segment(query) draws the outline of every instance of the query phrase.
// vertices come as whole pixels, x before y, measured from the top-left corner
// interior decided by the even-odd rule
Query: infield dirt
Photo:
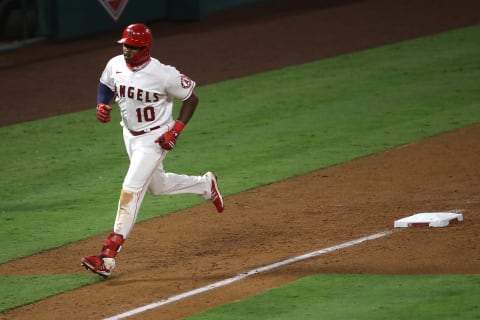
[[[464,222],[444,228],[413,228],[397,230],[387,237],[294,264],[144,313],[132,319],[180,319],[219,305],[245,298],[310,274],[322,273],[389,274],[480,274],[480,190],[480,125],[475,125],[384,152],[227,197],[225,213],[217,214],[211,204],[207,203],[167,216],[137,224],[118,258],[118,265],[113,278],[0,314],[0,319],[97,319],[110,316],[230,277],[257,267],[382,231],[392,229],[394,220],[418,212],[463,210]],[[479,23],[480,2],[463,0],[438,0],[433,7],[429,1],[313,1],[287,1],[274,5],[260,5],[213,15],[201,21],[179,24],[164,22],[152,25],[155,40],[154,55],[184,70],[201,85],[387,44]],[[118,33],[108,33],[97,37],[53,44],[37,44],[12,52],[3,52],[0,67],[4,77],[3,90],[11,95],[8,104],[2,106],[1,126],[83,109],[94,106],[99,74],[108,58],[120,51],[114,43]],[[0,265],[0,274],[21,275],[80,273],[79,260],[86,252],[97,252],[106,235],[99,235],[68,246]]]

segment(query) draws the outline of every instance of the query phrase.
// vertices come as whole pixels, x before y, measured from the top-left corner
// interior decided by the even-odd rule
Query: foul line
[[[156,308],[205,292],[221,287],[257,274],[271,270],[279,267],[297,262],[322,255],[331,252],[362,243],[366,241],[377,239],[388,235],[392,233],[392,230],[386,231],[374,234],[354,240],[330,247],[312,252],[278,262],[251,270],[228,279],[223,280],[177,295],[125,312],[105,319],[103,320],[116,320],[125,318],[131,316]]]

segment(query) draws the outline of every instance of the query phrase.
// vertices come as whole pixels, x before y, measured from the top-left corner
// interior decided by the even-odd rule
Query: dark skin
[[[183,122],[186,125],[193,115],[194,112],[198,104],[199,100],[198,96],[193,92],[192,93],[189,98],[183,101],[181,106],[180,109],[178,120]]]

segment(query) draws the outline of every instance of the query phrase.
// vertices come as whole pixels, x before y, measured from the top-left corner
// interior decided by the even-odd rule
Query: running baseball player
[[[194,91],[196,83],[187,76],[179,72],[175,67],[163,64],[151,56],[152,40],[152,33],[146,25],[137,23],[128,26],[124,29],[121,39],[116,42],[123,44],[123,53],[109,60],[100,78],[97,95],[97,119],[105,124],[110,121],[112,108],[109,104],[114,98],[119,107],[125,147],[130,160],[130,164],[122,185],[113,231],[109,234],[98,255],[87,256],[81,259],[81,264],[93,272],[105,277],[110,276],[115,266],[115,258],[132,230],[147,189],[154,195],[168,195],[188,193],[197,194],[212,201],[219,213],[224,210],[224,202],[218,186],[216,174],[208,172],[201,176],[191,176],[164,172],[163,161],[170,150],[175,147],[180,134],[193,115],[199,100]],[[175,121],[172,115],[174,99],[179,99],[181,103],[178,117]]]

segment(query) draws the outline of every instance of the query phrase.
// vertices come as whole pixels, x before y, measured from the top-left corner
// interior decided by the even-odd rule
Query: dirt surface
[[[445,228],[419,228],[397,229],[388,236],[277,269],[134,316],[133,319],[180,319],[215,306],[245,298],[310,274],[323,273],[424,274],[480,274],[480,215],[480,195],[478,183],[480,179],[480,124],[395,149],[263,187],[226,197],[226,211],[219,215],[209,203],[136,225],[117,260],[117,269],[111,279],[0,314],[0,319],[97,319],[110,316],[204,286],[261,266],[393,228],[394,220],[419,212],[462,210],[465,220]],[[159,23],[152,26],[156,41],[154,55],[188,73],[200,85],[386,44],[479,23],[480,1],[438,0],[432,8],[429,1],[367,1],[288,1],[270,6],[261,5],[215,15],[201,21],[183,24]],[[52,44],[40,44],[1,54],[2,86],[9,98],[2,108],[1,126],[94,107],[97,81],[106,60],[120,50],[113,43],[119,34],[109,33],[95,38]],[[0,274],[22,275],[83,273],[79,266],[80,257],[97,251],[107,235],[100,235],[71,245],[0,265]]]

